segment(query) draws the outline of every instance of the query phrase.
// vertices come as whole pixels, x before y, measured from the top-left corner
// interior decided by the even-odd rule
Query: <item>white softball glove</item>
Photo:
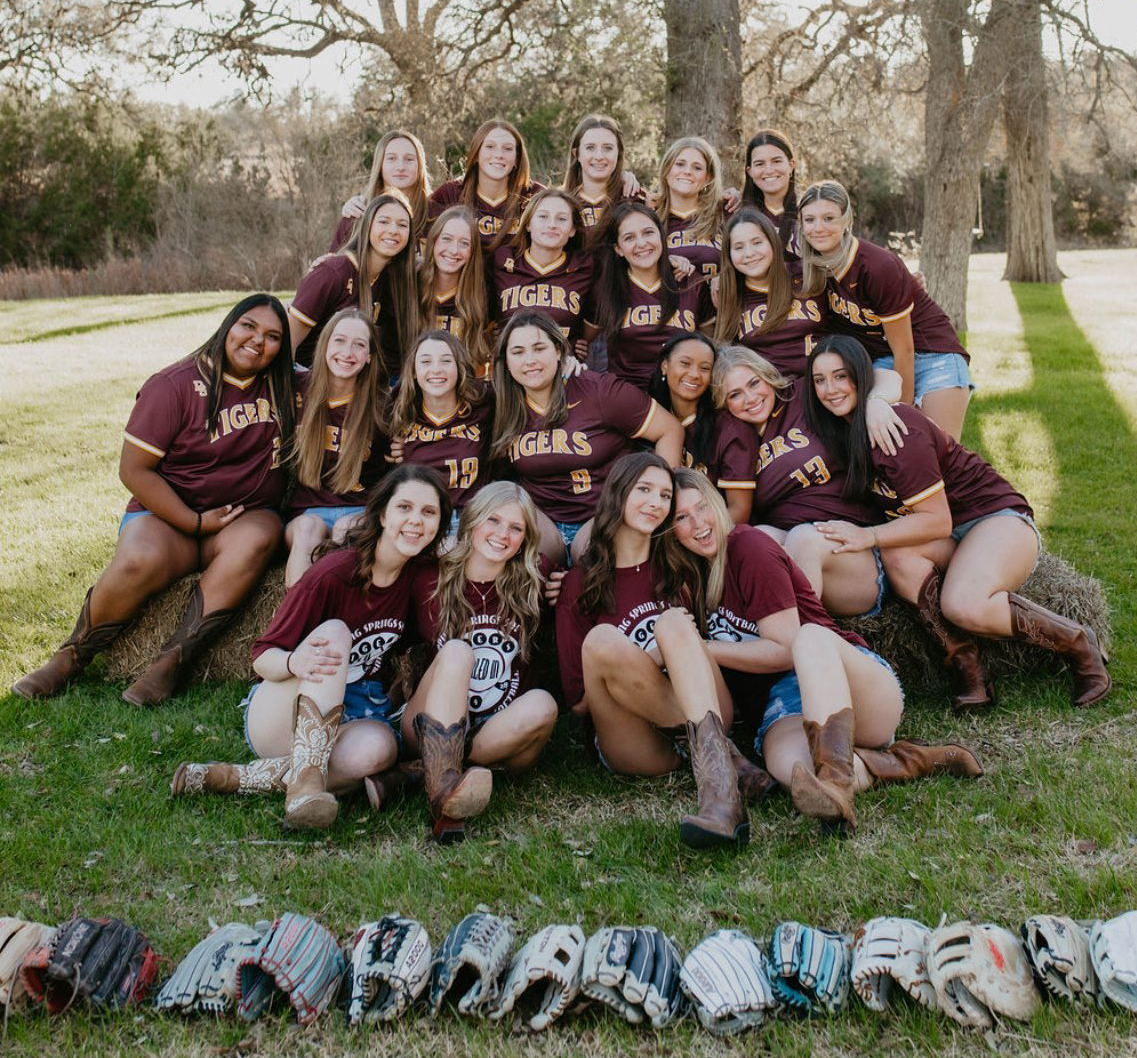
[[[426,988],[430,976],[432,949],[428,934],[420,922],[398,915],[388,915],[377,921],[361,925],[355,932],[352,944],[350,990],[347,1013],[349,1024],[355,1025],[365,1021],[394,1020],[407,1010]]]
[[[1090,934],[1090,948],[1093,967],[1098,977],[1102,991],[1107,998],[1137,1014],[1137,911],[1130,911],[1112,919],[1095,924]]]
[[[895,983],[920,1004],[933,1010],[939,1010],[939,1003],[928,973],[927,963],[930,929],[918,921],[899,917],[879,917],[870,920],[858,931],[854,940],[851,979],[853,988],[867,1006],[874,1011],[885,1012],[888,1008]]]
[[[699,1020],[708,1030],[719,1035],[732,1035],[761,1024],[780,1005],[772,989],[768,959],[754,940],[737,930],[727,929],[712,933],[690,952],[684,961],[680,977],[680,987],[692,1002]]]
[[[579,991],[585,943],[583,931],[576,925],[549,925],[533,935],[516,954],[502,990],[500,1004],[489,1014],[492,1019],[499,1020],[529,999],[537,1000],[536,1010],[528,1020],[529,1027],[535,1031],[542,1031],[566,1010]]]
[[[1092,1005],[1100,1003],[1100,991],[1092,963],[1088,932],[1072,919],[1058,916],[1040,915],[1031,917],[1021,928],[1022,939],[1036,979],[1050,994],[1078,1003]]]

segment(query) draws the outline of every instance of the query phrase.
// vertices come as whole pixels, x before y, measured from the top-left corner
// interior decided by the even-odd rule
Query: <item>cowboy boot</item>
[[[1106,667],[1107,660],[1100,649],[1095,632],[1090,628],[1063,617],[1017,594],[1008,593],[1013,637],[1059,654],[1066,658],[1073,677],[1072,698],[1074,706],[1087,706],[1101,700],[1109,693],[1112,683]]]
[[[139,707],[159,704],[171,696],[178,687],[184,676],[188,675],[196,656],[212,636],[228,623],[235,613],[235,609],[220,609],[203,616],[204,600],[199,584],[195,584],[192,594],[180,624],[152,664],[123,692],[122,699]]]
[[[914,740],[896,741],[885,750],[874,750],[856,747],[855,753],[861,760],[875,785],[908,781],[942,774],[968,778],[978,778],[984,774],[984,770],[973,753],[965,747],[957,744],[929,745]]]
[[[366,777],[363,781],[364,789],[372,809],[377,811],[398,793],[421,789],[424,783],[424,769],[421,759],[400,764],[389,770]]]
[[[415,716],[413,724],[419,743],[423,766],[425,787],[434,823],[432,834],[441,845],[453,843],[464,839],[464,820],[482,812],[488,804],[492,791],[492,773],[484,767],[473,767],[463,771],[468,723],[466,718],[447,727],[421,711]]]
[[[749,822],[739,789],[739,777],[734,764],[731,743],[724,733],[719,715],[709,710],[698,723],[688,720],[686,725],[692,767],[697,785],[699,810],[697,815],[685,815],[680,822],[680,839],[693,848],[709,848],[723,845],[746,844],[749,838]]]
[[[952,625],[943,615],[940,604],[942,582],[940,572],[934,567],[920,587],[914,606],[921,621],[943,651],[953,691],[951,700],[954,711],[966,711],[985,708],[994,704],[995,698],[993,687],[985,672],[975,640]]]
[[[314,700],[300,693],[296,701],[296,714],[289,773],[286,787],[285,826],[293,829],[329,827],[338,815],[338,804],[334,795],[326,790],[329,759],[336,739],[343,708],[342,704],[334,706],[327,714],[322,714]]]
[[[853,804],[854,785],[853,752],[854,715],[852,709],[847,707],[833,714],[822,724],[808,720],[802,720],[814,765],[813,773],[800,762],[795,763],[791,775],[791,793],[794,804],[802,814],[819,818],[829,827],[842,834],[856,828],[856,820]]]
[[[91,588],[87,592],[76,624],[71,634],[46,663],[17,681],[11,688],[13,693],[25,698],[48,698],[56,696],[88,665],[95,655],[107,648],[124,629],[129,622],[104,623],[92,627],[90,619]]]
[[[208,763],[183,762],[178,765],[171,783],[171,796],[178,796],[199,794],[205,792],[248,795],[286,790],[286,778],[291,762],[290,755],[272,758],[258,758],[246,764]]]
[[[778,786],[777,781],[764,769],[752,762],[741,753],[733,741],[729,741],[729,748],[738,778],[738,790],[744,802],[750,804],[759,804]]]

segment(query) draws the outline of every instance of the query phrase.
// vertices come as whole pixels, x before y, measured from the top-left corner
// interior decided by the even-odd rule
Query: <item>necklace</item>
[[[488,582],[487,586],[483,589],[479,583],[474,581],[468,581],[469,586],[476,592],[479,597],[480,605],[480,611],[484,614],[486,610],[487,600],[490,594],[494,591],[495,585],[493,581]]]

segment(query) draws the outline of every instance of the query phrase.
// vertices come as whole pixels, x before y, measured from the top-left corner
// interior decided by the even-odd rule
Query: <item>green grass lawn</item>
[[[1113,696],[1103,705],[1075,713],[1065,680],[1038,676],[1002,681],[998,708],[982,718],[954,718],[943,699],[911,695],[902,733],[971,744],[989,771],[978,783],[937,780],[869,792],[858,799],[861,829],[846,842],[823,839],[780,795],[752,816],[752,840],[741,854],[697,854],[678,843],[677,816],[695,801],[691,776],[637,782],[608,775],[590,765],[574,732],[563,723],[536,775],[500,786],[464,844],[444,849],[427,840],[428,810],[416,799],[373,816],[360,801],[348,802],[332,830],[308,836],[283,832],[281,798],[170,800],[167,781],[181,759],[245,759],[236,683],[199,686],[158,711],[137,711],[93,671],[58,700],[40,705],[0,695],[0,912],[56,923],[76,913],[120,915],[144,929],[172,965],[216,922],[269,918],[288,909],[314,915],[343,936],[359,923],[395,909],[423,920],[436,946],[453,922],[480,903],[516,918],[522,936],[551,921],[579,921],[586,931],[621,922],[659,923],[687,949],[712,929],[732,924],[761,936],[789,917],[848,930],[877,914],[996,920],[1015,929],[1032,912],[1104,918],[1137,907],[1137,720],[1132,713],[1137,629],[1131,521],[1135,507],[1137,391],[1115,380],[1131,378],[1136,359],[1107,362],[1081,330],[1059,287],[996,287],[981,267],[973,278],[973,309],[969,344],[982,388],[972,404],[966,438],[1035,501],[1049,547],[1105,583],[1114,611]],[[115,473],[122,429],[137,387],[148,374],[193,348],[220,320],[223,297],[104,299],[0,306],[16,343],[0,346],[5,382],[0,402],[0,687],[40,662],[69,631],[85,589],[108,559],[125,495]],[[415,1054],[930,1054],[1137,1055],[1137,1020],[1120,1013],[1076,1014],[1047,1005],[1029,1026],[1009,1022],[987,1038],[919,1009],[880,1017],[857,1006],[832,1020],[781,1021],[730,1042],[717,1041],[691,1020],[663,1032],[636,1031],[591,1011],[536,1038],[444,1017],[351,1033],[334,1013],[306,1032],[277,1017],[254,1024],[167,1019],[148,1012],[97,1021],[78,1011],[59,1021],[15,1015],[0,1046],[9,1054]],[[1122,287],[1123,269],[1106,257],[1094,282]]]

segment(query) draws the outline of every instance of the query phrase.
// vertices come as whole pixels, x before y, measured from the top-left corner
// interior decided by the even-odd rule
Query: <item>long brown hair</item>
[[[707,165],[708,180],[699,193],[699,202],[695,218],[687,230],[693,238],[702,242],[711,243],[720,233],[723,191],[721,162],[716,150],[706,139],[696,136],[678,138],[668,147],[661,160],[659,174],[660,191],[656,209],[666,232],[669,216],[672,210],[671,195],[666,179],[679,154],[687,148],[698,150],[703,156]]]
[[[531,184],[530,164],[527,150],[520,132],[514,124],[503,118],[493,118],[483,123],[476,131],[470,143],[459,198],[461,203],[475,210],[479,172],[478,156],[485,139],[493,130],[502,129],[513,135],[517,148],[515,166],[507,181],[507,201],[500,231],[487,249],[492,251],[512,237],[512,230],[521,212],[522,198]]]
[[[455,396],[459,406],[474,403],[483,397],[483,389],[477,380],[475,367],[464,343],[453,333],[437,329],[432,329],[419,334],[405,357],[390,419],[390,429],[392,437],[405,437],[423,414],[423,396],[415,371],[415,358],[421,345],[428,340],[440,341],[449,347],[454,357],[458,374],[455,390]]]
[[[699,574],[691,584],[693,611],[700,622],[705,622],[707,615],[715,610],[721,601],[724,589],[727,560],[727,539],[734,526],[722,495],[702,472],[688,468],[677,468],[674,473],[676,492],[687,489],[696,489],[707,503],[713,513],[715,522],[714,533],[718,550],[713,558],[707,558],[679,545],[689,555]]]
[[[471,243],[470,257],[460,272],[458,285],[454,295],[454,305],[462,329],[457,335],[468,347],[476,365],[481,366],[488,363],[490,355],[486,334],[488,314],[486,286],[482,251],[476,215],[467,206],[453,206],[444,211],[431,226],[426,238],[422,263],[418,272],[418,331],[431,330],[437,326],[437,302],[435,296],[435,285],[437,274],[434,253],[438,238],[446,224],[453,220],[461,220],[467,227]]]
[[[646,470],[653,467],[665,471],[674,483],[674,473],[667,461],[654,452],[641,451],[624,455],[613,464],[601,492],[593,519],[590,541],[580,562],[583,580],[577,606],[582,613],[589,614],[611,612],[615,605],[613,589],[616,573],[615,536],[623,521],[626,501],[636,483]],[[686,605],[689,599],[688,587],[694,567],[685,550],[676,543],[671,527],[674,511],[674,494],[667,517],[652,534],[648,559],[653,577],[653,587],[663,601],[671,605]]]
[[[472,531],[495,511],[510,502],[516,502],[521,508],[525,525],[524,541],[516,554],[508,560],[494,582],[499,602],[499,628],[517,639],[520,661],[527,661],[540,620],[544,581],[539,564],[540,533],[535,505],[526,490],[515,482],[499,481],[485,485],[470,498],[461,514],[455,546],[440,558],[437,584],[434,597],[439,603],[439,637],[446,640],[464,638],[471,630],[474,611],[466,596],[466,562],[472,550]]]
[[[575,195],[561,188],[553,187],[541,190],[529,199],[521,216],[517,233],[510,239],[510,244],[517,253],[521,253],[531,247],[531,234],[529,230],[533,215],[543,202],[553,198],[558,198],[569,204],[574,230],[563,249],[566,254],[571,254],[580,250],[585,243],[585,228],[582,221],[580,201]]]
[[[792,307],[793,297],[793,282],[784,259],[782,242],[776,227],[764,213],[752,206],[743,206],[726,223],[722,238],[718,314],[714,335],[719,341],[732,342],[740,336],[740,322],[745,293],[746,277],[735,268],[731,259],[730,242],[732,233],[740,224],[749,223],[758,226],[771,246],[772,257],[766,278],[767,294],[766,314],[756,334],[763,335],[778,330],[784,323]]]
[[[436,490],[439,506],[439,527],[433,538],[415,558],[433,558],[437,553],[437,548],[448,532],[452,508],[446,484],[437,470],[420,464],[404,463],[384,476],[372,491],[360,520],[346,534],[341,543],[329,537],[313,551],[313,562],[336,550],[350,548],[357,552],[356,574],[361,583],[370,582],[376,549],[383,532],[381,519],[399,487],[405,483],[415,481],[423,482]]]
[[[314,352],[300,423],[296,433],[292,458],[297,479],[307,488],[318,488],[323,484],[335,493],[349,493],[358,486],[363,465],[377,437],[387,432],[387,375],[379,347],[378,335],[372,322],[358,309],[348,308],[336,313],[323,328]],[[321,480],[329,420],[331,377],[326,358],[327,347],[338,324],[347,319],[357,319],[367,327],[370,360],[354,378],[351,406],[340,434],[339,449],[334,469],[326,483]]]
[[[798,208],[799,241],[803,268],[802,290],[805,297],[815,297],[823,291],[829,274],[840,267],[849,258],[854,242],[852,231],[853,213],[851,199],[843,185],[836,181],[829,180],[812,183],[802,195]],[[832,253],[823,255],[814,250],[805,237],[800,216],[802,210],[813,201],[829,201],[840,209],[843,228],[840,244]]]
[[[552,394],[541,423],[541,428],[550,429],[561,425],[567,416],[567,401],[562,368],[572,354],[569,343],[555,322],[545,313],[539,310],[523,310],[510,318],[501,334],[497,345],[493,373],[496,403],[491,457],[506,458],[512,443],[524,430],[527,419],[527,410],[524,388],[513,377],[509,371],[506,352],[513,332],[522,327],[533,326],[541,330],[558,350],[562,369],[555,373]]]
[[[425,223],[429,199],[432,189],[423,145],[415,135],[402,129],[387,131],[379,140],[374,150],[371,168],[364,197],[367,202],[388,190],[384,184],[382,174],[382,165],[387,148],[395,139],[404,139],[411,143],[416,155],[419,173],[417,183],[409,190],[398,189],[407,199],[411,207],[412,227],[412,239],[417,238]]]
[[[579,197],[583,185],[582,166],[579,155],[580,144],[584,134],[595,129],[603,129],[614,134],[617,146],[617,153],[615,167],[605,186],[605,203],[598,213],[595,228],[600,229],[607,219],[607,213],[620,201],[622,190],[625,153],[624,141],[618,121],[606,115],[593,113],[584,116],[578,123],[573,131],[565,166],[565,174],[561,189]]]

